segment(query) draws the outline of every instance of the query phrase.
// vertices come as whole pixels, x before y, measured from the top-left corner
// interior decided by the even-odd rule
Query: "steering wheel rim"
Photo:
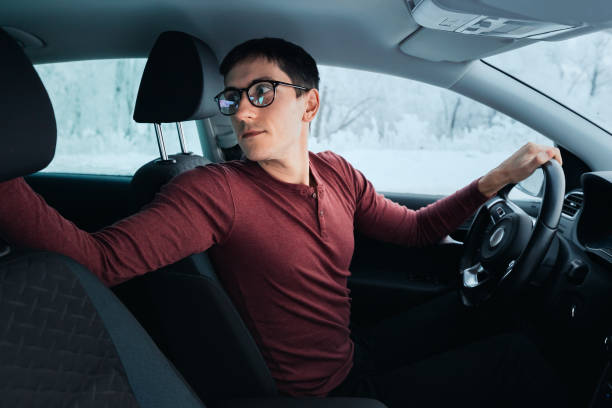
[[[500,292],[509,293],[517,293],[527,286],[545,255],[558,228],[565,191],[565,178],[562,168],[556,160],[550,160],[541,166],[544,174],[544,192],[540,212],[534,224],[529,215],[508,199],[508,194],[515,184],[508,185],[479,208],[469,230],[465,243],[465,250],[460,260],[459,277],[459,291],[463,304],[470,307],[482,304]]]

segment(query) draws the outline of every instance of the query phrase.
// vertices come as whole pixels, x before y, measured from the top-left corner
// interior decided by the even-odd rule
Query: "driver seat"
[[[271,397],[277,395],[276,385],[258,347],[215,273],[207,254],[204,252],[190,256],[174,264],[133,279],[113,289],[139,320],[201,398],[207,402],[239,397]],[[178,122],[208,118],[217,114],[218,109],[213,99],[214,93],[224,85],[217,71],[218,63],[211,49],[196,37],[180,32],[163,32],[157,39],[150,53],[141,81],[134,112],[134,121],[153,124]],[[131,184],[138,207],[147,204],[165,183],[180,173],[211,162],[200,156],[182,153],[168,156],[168,160],[154,160],[142,166],[133,177]]]

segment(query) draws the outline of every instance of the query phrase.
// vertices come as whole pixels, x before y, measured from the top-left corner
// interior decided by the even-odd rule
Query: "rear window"
[[[114,175],[131,175],[143,164],[160,156],[153,125],[135,123],[132,117],[141,76],[147,59],[115,59],[58,63],[37,65],[36,69],[48,92],[54,109],[57,125],[57,143],[56,154],[50,165],[42,171],[51,172]],[[203,154],[195,122],[182,122],[183,131],[188,149],[198,154]],[[168,154],[175,153],[180,151],[176,124],[164,124],[162,128]]]

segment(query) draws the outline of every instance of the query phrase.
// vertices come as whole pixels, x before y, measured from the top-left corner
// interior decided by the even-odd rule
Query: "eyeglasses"
[[[259,80],[252,83],[249,87],[240,89],[232,87],[227,88],[218,94],[214,98],[218,105],[220,111],[223,115],[230,116],[234,114],[238,111],[240,101],[243,92],[246,92],[247,98],[253,106],[260,108],[268,106],[274,101],[276,92],[276,86],[281,85],[291,87],[305,91],[309,91],[309,88],[279,81],[265,80]]]

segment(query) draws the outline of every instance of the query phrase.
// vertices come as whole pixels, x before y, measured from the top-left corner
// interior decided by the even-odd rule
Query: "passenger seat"
[[[204,406],[137,322],[112,293],[91,273],[73,260],[58,254],[13,248],[0,254],[0,407],[58,407],[62,406],[97,407],[187,407],[200,408]],[[16,41],[0,28],[0,107],[0,182],[35,172],[47,166],[55,153],[56,127],[53,109],[44,86],[30,62]]]

